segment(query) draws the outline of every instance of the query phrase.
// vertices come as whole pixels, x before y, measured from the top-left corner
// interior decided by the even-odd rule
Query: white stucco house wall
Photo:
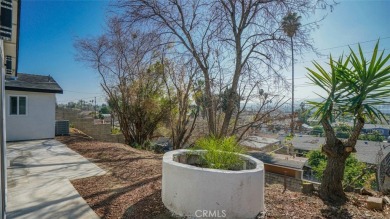
[[[51,76],[35,75],[30,74],[18,73],[17,76],[6,76],[5,85],[5,89],[6,137],[6,141],[18,141],[40,139],[47,139],[55,137],[55,120],[56,94],[63,93],[63,90]]]

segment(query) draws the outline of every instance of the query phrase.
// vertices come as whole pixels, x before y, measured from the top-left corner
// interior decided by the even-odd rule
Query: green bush
[[[316,126],[314,126],[312,132],[311,130],[311,135],[317,135],[322,136],[322,135],[324,132],[324,130],[322,126],[318,125]]]
[[[367,186],[369,187],[372,186],[367,183],[372,176],[372,171],[368,169],[365,163],[358,161],[354,154],[352,154],[347,158],[346,162],[344,174],[343,185],[350,185],[354,187],[360,187]],[[305,156],[309,159],[308,162],[314,172],[316,178],[320,180],[322,179],[324,170],[325,170],[327,162],[327,158],[320,150],[315,150],[310,152]],[[364,173],[364,175],[360,178],[358,177]]]
[[[143,143],[142,148],[142,149],[149,150],[154,150],[155,144],[153,143],[148,139]]]
[[[385,140],[385,138],[379,131],[375,130],[371,133],[364,134],[360,134],[358,139],[361,140],[372,141],[381,142]]]
[[[336,135],[337,138],[341,138],[345,139],[349,138],[350,134],[347,132],[337,132]]]
[[[318,167],[321,163],[321,162],[325,161],[326,163],[326,156],[319,150],[314,150],[307,153],[306,156],[309,160],[308,161],[309,164],[315,172],[315,170],[314,168]],[[321,172],[322,174],[322,171]]]
[[[228,137],[219,139],[215,137],[209,137],[207,138],[203,138],[198,140],[195,144],[194,149],[199,149],[206,150],[206,153],[201,155],[201,162],[203,167],[216,169],[229,170],[237,170],[242,168],[244,161],[239,155],[245,153],[244,147],[239,146],[235,138],[236,137]]]
[[[343,123],[341,123],[337,124],[334,128],[334,129],[336,133],[336,137],[341,138],[342,138],[346,139],[350,137],[350,133],[352,132],[352,127],[347,124]]]
[[[348,125],[349,124],[344,123],[340,123],[335,126],[335,130],[336,132],[351,133],[353,129],[353,127]]]

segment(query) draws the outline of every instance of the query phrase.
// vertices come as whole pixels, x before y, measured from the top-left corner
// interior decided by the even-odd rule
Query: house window
[[[26,115],[27,113],[27,97],[25,96],[10,96],[10,115]]]

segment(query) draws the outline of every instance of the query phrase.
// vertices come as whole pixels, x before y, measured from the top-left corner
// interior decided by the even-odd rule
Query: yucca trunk
[[[326,141],[322,148],[322,152],[327,156],[327,164],[325,169],[323,173],[323,177],[321,183],[320,191],[320,195],[323,200],[328,201],[334,203],[342,203],[346,201],[346,196],[343,190],[342,181],[344,176],[345,164],[347,158],[352,150],[347,150],[344,142],[337,138],[329,120],[327,119],[322,121],[326,137]],[[355,130],[356,132],[359,130]]]
[[[327,156],[327,164],[323,174],[320,190],[320,195],[323,199],[334,203],[336,202],[340,203],[346,201],[346,196],[343,190],[342,182],[344,174],[346,159],[349,156],[345,154],[340,154],[336,156]]]

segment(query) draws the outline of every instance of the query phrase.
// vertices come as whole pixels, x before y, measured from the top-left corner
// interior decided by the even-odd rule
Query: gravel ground
[[[105,175],[86,178],[72,181],[72,183],[80,194],[97,214],[102,218],[154,218],[165,219],[174,218],[164,206],[161,200],[161,165],[162,155],[155,154],[151,152],[134,149],[123,144],[102,142],[96,141],[80,133],[73,129],[71,136],[66,136],[58,137],[57,139],[93,162],[109,173]],[[390,218],[390,208],[388,204],[383,211],[377,212],[366,209],[363,201],[366,197],[354,194],[348,194],[350,201],[346,204],[342,206],[325,205],[317,196],[306,196],[296,192],[287,191],[283,194],[283,186],[279,185],[266,185],[265,201],[267,210],[265,218],[379,218]]]

